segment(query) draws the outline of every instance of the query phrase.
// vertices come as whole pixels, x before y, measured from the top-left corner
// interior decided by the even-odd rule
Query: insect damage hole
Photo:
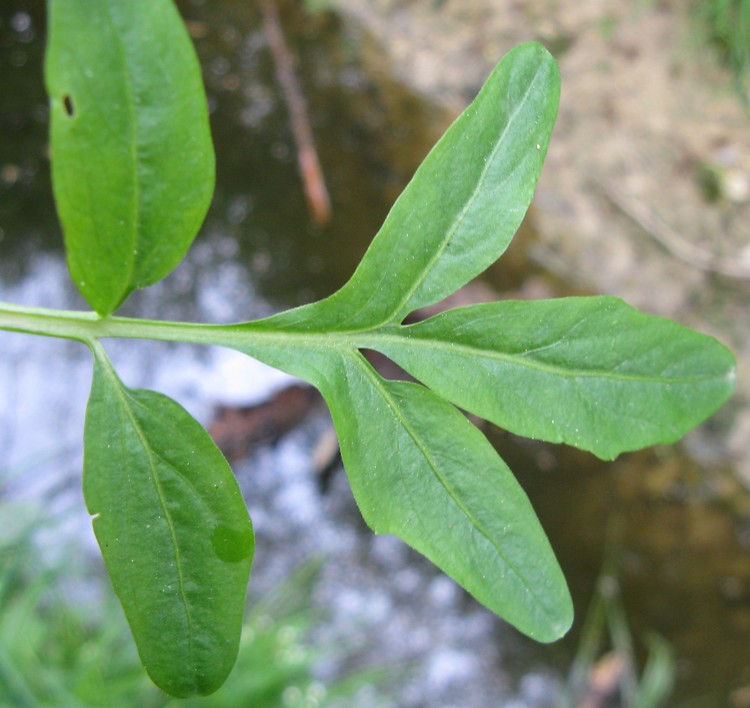
[[[68,117],[73,117],[75,113],[75,109],[74,104],[72,98],[69,94],[63,95],[63,105],[65,112]]]

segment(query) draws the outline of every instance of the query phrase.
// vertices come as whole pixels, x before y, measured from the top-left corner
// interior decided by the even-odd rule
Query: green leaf
[[[126,389],[111,367],[101,346],[94,344],[95,368],[85,427],[84,496],[109,575],[127,616],[144,666],[156,684],[177,697],[211,693],[221,685],[234,664],[238,649],[245,597],[254,547],[254,536],[246,508],[231,469],[204,429],[178,403],[154,391]]]
[[[525,43],[511,50],[499,63],[472,104],[460,116],[430,152],[394,206],[350,281],[330,298],[278,316],[278,322],[288,328],[354,330],[401,320],[411,311],[443,299],[491,265],[506,249],[522,220],[533,195],[557,113],[559,93],[559,71],[553,58],[539,43]]]
[[[484,304],[452,310],[415,325],[391,329],[391,335],[372,338],[368,345],[387,355],[430,388],[453,403],[519,435],[555,442],[564,442],[610,460],[622,452],[655,444],[673,442],[704,420],[730,397],[734,388],[734,357],[716,340],[659,317],[642,314],[615,297],[564,298],[537,302],[509,301]]]
[[[156,282],[170,272],[184,256],[204,219],[214,187],[214,159],[200,69],[184,25],[171,0],[49,0],[49,36],[45,67],[47,88],[51,101],[51,144],[53,185],[58,212],[63,226],[70,274],[86,300],[101,316],[113,312],[132,290]]]
[[[356,500],[366,522],[375,532],[396,534],[452,577],[482,603],[528,635],[540,641],[552,641],[563,635],[571,625],[573,610],[564,577],[528,499],[505,464],[480,431],[455,408],[419,385],[382,379],[358,353],[348,353],[332,364],[319,384],[331,410],[341,446],[342,456]]]

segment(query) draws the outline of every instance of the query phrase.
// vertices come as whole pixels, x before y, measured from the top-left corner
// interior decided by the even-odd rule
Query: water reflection
[[[682,700],[700,698],[698,705],[725,705],[730,691],[748,679],[748,639],[750,635],[750,565],[748,561],[747,509],[733,507],[730,500],[748,500],[728,470],[703,468],[674,447],[662,447],[624,455],[614,462],[605,462],[569,447],[530,443],[495,429],[492,439],[523,485],[549,534],[572,590],[578,619],[569,637],[548,652],[566,667],[580,640],[581,624],[592,595],[613,528],[618,528],[618,570],[621,581],[623,605],[639,650],[652,631],[668,639],[677,653],[677,685],[673,699],[678,706]]]
[[[60,253],[60,232],[52,206],[47,147],[47,103],[41,71],[44,20],[43,1],[23,2],[9,0],[0,11],[0,75],[2,79],[2,98],[0,104],[0,272],[5,282],[18,279],[24,274],[34,253],[40,250],[54,250]]]
[[[440,111],[404,91],[384,73],[364,71],[362,53],[378,51],[330,15],[306,16],[294,4],[283,3],[285,26],[293,41],[333,205],[334,220],[323,230],[312,225],[297,174],[292,140],[256,9],[252,3],[180,1],[201,57],[207,82],[218,161],[218,189],[205,226],[187,260],[166,281],[135,295],[122,312],[147,317],[225,322],[256,317],[330,293],[349,276],[391,204],[447,120]],[[681,661],[683,697],[718,695],[746,679],[750,656],[748,533],[741,517],[713,502],[706,480],[723,485],[721,473],[710,477],[672,450],[631,455],[606,466],[570,449],[527,444],[499,434],[496,441],[527,489],[560,557],[582,617],[603,557],[603,541],[610,516],[625,518],[623,565],[625,604],[636,634],[657,629],[676,645]],[[430,689],[436,699],[464,691],[464,705],[489,705],[512,697],[505,668],[519,655],[528,696],[556,685],[529,669],[555,660],[565,670],[573,652],[577,634],[556,648],[520,650],[507,630],[396,542],[364,534],[341,477],[337,494],[322,500],[316,494],[308,452],[315,427],[325,425],[324,416],[274,451],[262,449],[244,471],[258,537],[257,582],[272,587],[287,570],[295,552],[327,552],[337,557],[320,594],[353,640],[382,632],[392,655],[405,662],[428,656],[421,676],[432,689],[413,684],[408,705],[418,705]],[[51,196],[46,131],[47,112],[41,76],[44,3],[40,0],[3,0],[0,19],[0,299],[55,308],[85,306],[67,277]],[[0,333],[0,440],[4,454],[0,480],[3,496],[67,505],[77,510],[72,533],[92,540],[79,489],[81,431],[90,375],[89,354],[78,344]],[[258,395],[257,386],[280,385],[266,370],[216,352],[165,343],[107,343],[120,373],[128,385],[153,387],[175,397],[205,421],[217,396],[237,402]],[[518,241],[491,275],[496,285],[548,295],[564,292],[549,279],[533,280]],[[465,695],[471,685],[482,685],[481,695]],[[318,537],[306,532],[314,522]]]
[[[274,79],[273,67],[257,9],[248,3],[182,3],[197,37],[197,45],[206,71],[219,169],[218,190],[208,224],[209,231],[214,223],[237,239],[240,260],[246,264],[258,291],[277,302],[295,305],[332,292],[348,278],[398,193],[441,130],[440,114],[393,83],[386,75],[364,74],[355,37],[342,35],[342,28],[332,15],[307,16],[291,5],[283,16],[297,56],[300,82],[305,92],[320,158],[333,202],[333,221],[323,229],[315,226],[308,212],[297,171],[288,113]]]

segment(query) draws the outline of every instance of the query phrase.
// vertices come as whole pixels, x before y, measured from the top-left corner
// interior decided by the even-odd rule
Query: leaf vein
[[[195,659],[193,653],[193,621],[186,595],[184,576],[175,529],[174,521],[166,503],[164,492],[158,479],[156,468],[147,438],[130,404],[134,400],[117,377],[107,360],[105,370],[112,381],[113,389],[120,400],[145,455],[152,482],[164,514],[173,544],[175,563],[178,579],[178,592],[185,615],[188,634],[188,653],[190,666],[195,666]]]
[[[395,351],[386,345],[394,343],[400,348],[413,346],[418,349],[437,350],[451,354],[471,358],[475,364],[478,357],[536,370],[554,376],[569,378],[596,378],[643,383],[653,383],[667,385],[695,384],[725,378],[725,375],[710,374],[688,377],[649,376],[641,374],[628,374],[616,372],[611,369],[588,370],[563,367],[526,358],[528,353],[514,355],[478,346],[472,346],[430,337],[406,337],[390,334],[378,334],[362,345],[376,349],[389,357]],[[377,345],[385,343],[382,348]],[[397,353],[393,358],[398,360]]]

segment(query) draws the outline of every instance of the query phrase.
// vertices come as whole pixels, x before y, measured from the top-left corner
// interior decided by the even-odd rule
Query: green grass
[[[748,70],[750,66],[750,0],[696,0],[693,4],[693,11],[699,23],[699,31],[708,43],[715,48],[723,62],[732,70],[745,96],[747,91]]]
[[[619,562],[621,528],[615,520],[610,526],[604,563],[582,628],[574,661],[569,672],[567,690],[558,703],[558,708],[572,708],[590,704],[591,697],[603,693],[620,701],[616,704],[630,708],[658,708],[669,705],[676,677],[676,662],[672,646],[658,634],[650,632],[640,648],[645,649],[646,660],[639,675],[638,669],[637,648],[639,643],[631,632],[622,601],[617,571]]]

